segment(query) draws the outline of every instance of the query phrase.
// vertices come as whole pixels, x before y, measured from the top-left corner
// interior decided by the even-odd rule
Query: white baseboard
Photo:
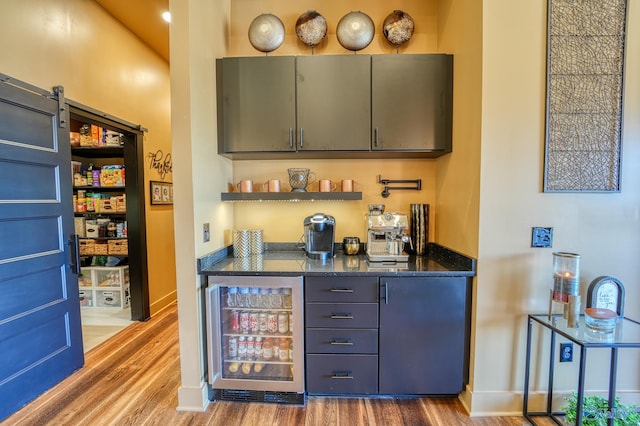
[[[206,383],[203,382],[199,387],[189,387],[181,386],[178,390],[178,405],[177,410],[180,411],[205,412],[210,402],[208,398],[208,391]]]
[[[524,393],[521,391],[472,391],[468,388],[459,395],[459,399],[470,417],[501,416],[521,416],[523,413],[523,403]],[[534,392],[529,392],[528,412],[541,412],[546,410],[547,391],[536,391]],[[616,393],[625,405],[632,404],[637,404],[640,399],[640,391],[633,391],[621,390]],[[564,398],[571,395],[572,391],[555,391],[553,397],[554,401],[552,406],[559,407],[564,404]],[[587,394],[598,394],[606,396],[608,390],[602,390],[598,391],[587,391]]]

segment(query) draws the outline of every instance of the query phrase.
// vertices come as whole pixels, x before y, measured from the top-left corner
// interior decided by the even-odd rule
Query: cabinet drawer
[[[305,300],[309,302],[378,302],[378,277],[307,277],[305,280]]]
[[[376,355],[315,355],[306,355],[307,365],[307,378],[306,385],[308,393],[335,394],[372,394],[377,393],[378,383],[378,359]]]
[[[311,328],[378,328],[378,303],[306,303],[306,327]]]
[[[307,329],[306,334],[306,353],[354,354],[378,354],[378,329]]]

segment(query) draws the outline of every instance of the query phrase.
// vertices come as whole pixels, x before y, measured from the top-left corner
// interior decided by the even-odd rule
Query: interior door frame
[[[130,273],[131,319],[137,321],[145,321],[151,318],[149,295],[146,226],[146,215],[144,169],[144,154],[143,145],[144,133],[147,129],[73,101],[66,99],[70,118],[89,121],[121,132],[125,135],[124,152],[124,164],[126,172],[126,184],[125,188],[127,211],[129,274]]]

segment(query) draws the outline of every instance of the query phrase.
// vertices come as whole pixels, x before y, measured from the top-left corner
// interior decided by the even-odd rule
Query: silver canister
[[[260,229],[249,230],[250,234],[250,254],[255,255],[259,254],[263,254],[264,250],[263,239],[263,231],[264,230]]]
[[[250,256],[250,231],[245,229],[240,230],[233,230],[233,249],[234,257],[242,258]]]

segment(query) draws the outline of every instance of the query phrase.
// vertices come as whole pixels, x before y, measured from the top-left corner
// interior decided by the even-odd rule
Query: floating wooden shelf
[[[221,201],[240,202],[285,201],[289,202],[310,201],[353,201],[362,200],[362,192],[267,192],[239,193],[221,193]]]

